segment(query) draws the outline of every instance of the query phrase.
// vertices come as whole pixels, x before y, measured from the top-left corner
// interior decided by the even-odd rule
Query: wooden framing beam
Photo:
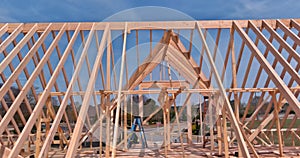
[[[162,21],[156,22],[153,21],[149,22],[127,22],[128,28],[128,30],[144,30],[142,29],[153,30],[172,29],[194,29],[194,21]],[[97,25],[95,29],[96,30],[104,30],[107,23],[111,24],[110,25],[110,29],[113,30],[121,30],[124,28],[125,24],[124,22],[84,22],[86,23],[81,23],[80,31],[81,30],[89,30],[91,29],[93,24],[95,23]],[[233,20],[204,20],[200,21],[197,21],[203,29],[224,28],[231,28]],[[10,23],[8,26],[8,31],[11,32],[15,30],[20,24],[21,23]],[[78,23],[76,22],[70,22],[72,23],[67,23],[67,30],[75,30]],[[248,20],[234,20],[239,23],[242,28],[246,28],[248,24]],[[25,23],[23,27],[23,32],[27,32],[34,24],[35,23]],[[38,26],[38,31],[44,31],[47,27],[48,23],[39,23]],[[59,30],[60,28],[64,23],[53,23],[53,30]],[[271,20],[265,20],[269,23],[271,23],[273,28],[276,28],[276,20],[275,20],[269,19]],[[289,25],[290,23],[290,19],[281,19],[281,20],[285,25]],[[263,20],[254,20],[254,22],[256,26],[260,26],[262,21]],[[299,23],[300,23],[300,19],[292,19],[295,21]],[[1,27],[7,24],[6,23],[2,23],[1,22],[0,27]]]
[[[113,141],[112,148],[113,146],[112,157],[114,158],[116,157],[116,153],[117,139],[118,135],[119,119],[120,110],[121,102],[121,92],[122,88],[124,67],[125,63],[126,51],[127,33],[128,33],[127,23],[125,23],[124,32],[123,42],[122,55],[121,67],[119,80],[118,95],[117,102],[117,106],[115,122],[113,137]]]
[[[226,92],[238,92],[236,93],[243,92],[274,92],[279,93],[279,89],[277,88],[232,88],[228,89],[225,89]],[[122,90],[121,93],[124,94],[149,94],[160,93],[160,90]],[[218,91],[214,89],[199,89],[186,88],[180,92],[183,93],[214,93]],[[99,91],[93,92],[97,95],[106,94],[117,94],[117,91],[107,90],[103,90],[105,91]],[[53,96],[62,96],[66,95],[66,92],[50,92],[50,95]],[[84,92],[82,91],[78,91],[80,92],[73,92],[69,95],[75,96],[76,95],[84,95]],[[296,91],[294,92],[300,91],[300,87],[298,86],[296,87],[292,87],[288,88],[292,91]],[[170,93],[175,93],[178,91],[175,89],[167,89],[167,92]]]
[[[263,43],[266,45],[267,49],[269,49],[277,60],[281,63],[285,70],[287,70],[293,79],[299,84],[300,84],[300,77],[298,73],[284,58],[276,49],[264,36],[255,26],[251,21],[249,21],[249,25],[250,27]]]
[[[82,131],[83,125],[84,125],[88,110],[92,92],[94,91],[94,86],[96,79],[100,63],[102,59],[103,54],[106,40],[107,40],[107,36],[109,31],[109,25],[107,25],[102,37],[101,43],[99,47],[99,52],[97,52],[97,56],[95,60],[95,62],[87,87],[86,93],[85,93],[81,108],[78,116],[73,135],[74,135],[71,140],[70,143],[66,156],[69,157],[73,157],[75,156],[75,152],[78,146],[78,142],[80,138],[80,134]],[[90,42],[90,37],[88,42]],[[88,36],[91,37],[91,35]]]
[[[50,32],[51,24],[49,24],[47,30],[43,33],[43,37],[42,37],[38,40],[41,42],[37,42],[34,47],[34,48],[30,50],[30,51],[25,58],[24,58],[16,69],[8,79],[7,82],[4,83],[0,90],[0,98],[4,98],[3,97],[10,88],[10,86],[17,77],[18,75],[21,71],[26,65],[30,57],[29,57],[34,51],[41,43],[49,32]],[[14,103],[7,112],[3,119],[0,123],[0,133],[2,134],[9,123],[9,122],[18,108],[20,104],[23,99],[18,99],[22,95],[18,95]],[[24,88],[26,86],[25,84]],[[17,99],[18,102],[16,102]],[[23,97],[25,94],[24,92],[24,94]],[[28,85],[27,87],[29,87]]]
[[[34,109],[32,114],[28,120],[27,123],[22,131],[22,132],[10,154],[10,157],[14,157],[17,156],[21,149],[23,144],[27,138],[33,126],[35,121],[39,114],[42,109],[43,105],[46,101],[48,96],[49,90],[50,92],[50,87],[43,92],[43,93],[39,101],[40,105],[39,103]],[[32,74],[29,80],[23,88],[25,89],[22,91],[24,95],[20,94],[18,96],[15,102],[14,101],[14,105],[18,106],[21,103],[17,103],[20,102],[24,98],[26,92],[28,91],[29,87],[33,82],[33,80],[38,74],[42,69],[42,68],[52,53],[54,48],[57,44],[59,40],[62,36],[65,30],[66,26],[67,25],[63,25],[59,33],[59,34],[54,40],[48,49],[46,53],[46,54],[38,65],[34,72]],[[10,110],[12,109],[14,108],[10,108]],[[48,85],[50,85],[49,82]],[[2,133],[1,130],[0,133]]]
[[[243,136],[239,127],[239,125],[235,117],[228,99],[224,88],[222,82],[212,58],[211,55],[210,51],[205,40],[199,23],[196,23],[196,28],[198,32],[205,47],[205,51],[208,57],[209,63],[210,61],[210,66],[211,66],[217,81],[218,87],[220,88],[220,92],[222,96],[225,100],[225,106],[229,114],[230,120],[231,120],[233,125],[232,125],[235,131],[237,137],[238,143],[241,149],[242,153],[244,157],[250,157],[250,155],[245,143]]]
[[[275,118],[276,122],[276,126],[278,138],[276,139],[278,139],[279,149],[279,154],[281,158],[283,155],[283,145],[282,134],[280,130],[281,129],[280,124],[279,115],[278,117],[279,113],[279,112],[281,108],[280,103],[277,102],[276,98],[276,94],[274,93],[272,93],[272,101],[274,104],[274,111],[273,111]]]
[[[3,52],[14,39],[19,35],[22,30],[23,24],[19,24],[17,28],[0,44],[0,52]],[[6,59],[7,61],[8,62],[4,62],[5,60],[1,62],[0,67],[0,72],[3,72],[4,69],[8,64],[12,57],[15,57],[13,56],[10,57]],[[32,28],[36,28],[34,26],[30,29],[32,30]],[[5,25],[4,28],[5,30]],[[0,31],[3,32],[5,31]]]
[[[11,63],[13,59],[18,53],[21,49],[26,43],[33,35],[37,30],[37,25],[34,25],[24,37],[16,46],[8,55],[0,64],[0,73],[4,72],[3,71],[9,63]],[[4,50],[17,36],[21,31],[22,25],[19,26],[6,40],[1,43],[0,48],[0,52],[4,51]]]
[[[168,81],[144,81],[142,82],[141,82],[139,86],[141,87],[141,89],[157,88],[179,88],[183,86],[186,86],[188,83],[185,81],[172,81],[172,83],[171,83]]]
[[[34,45],[32,48],[23,59],[20,63],[16,69],[10,76],[7,81],[2,86],[0,90],[0,98],[4,98],[3,97],[6,93],[8,90],[10,86],[16,79],[21,72],[26,66],[26,65],[29,61],[31,57],[32,57],[34,52],[36,52],[36,51],[41,44],[45,39],[51,30],[51,28],[52,24],[49,24],[47,28],[43,34],[39,39]],[[1,128],[0,126],[0,133],[2,133]]]
[[[6,33],[8,30],[8,23],[7,23],[1,27],[0,30],[0,37],[2,37],[2,35]]]
[[[127,130],[127,109],[119,116],[121,102],[127,103],[126,95],[160,94],[163,88],[167,99],[162,102],[163,106],[156,109],[143,123],[144,124],[162,108],[164,113],[164,135],[165,155],[167,156],[172,148],[170,137],[174,124],[177,123],[180,132],[179,116],[188,105],[188,116],[191,111],[189,102],[192,94],[202,96],[219,95],[225,99],[222,117],[218,116],[217,125],[218,151],[214,151],[214,132],[211,127],[211,149],[207,152],[230,155],[229,147],[234,146],[239,148],[239,156],[249,157],[250,153],[256,157],[260,156],[259,146],[254,148],[254,144],[258,143],[264,145],[278,145],[279,152],[274,150],[278,156],[283,156],[287,142],[282,138],[292,136],[293,146],[297,146],[294,141],[299,141],[299,128],[296,123],[300,116],[300,105],[299,101],[300,87],[300,56],[297,51],[300,44],[300,19],[273,19],[269,20],[223,20],[201,21],[120,22],[62,23],[0,23],[0,82],[2,81],[0,91],[0,101],[2,108],[7,113],[0,116],[0,142],[12,148],[6,155],[12,157],[19,156],[21,149],[28,150],[35,137],[37,141],[35,156],[41,158],[48,157],[55,134],[58,132],[62,142],[66,144],[67,153],[66,157],[74,157],[78,151],[78,147],[89,138],[92,145],[94,132],[100,127],[102,133],[103,120],[106,116],[106,140],[100,139],[100,143],[106,141],[105,157],[116,157],[117,139],[119,135],[119,121],[123,130]],[[126,44],[132,40],[137,47],[144,39],[150,41],[150,52],[146,51],[148,57],[144,58],[141,48],[136,47],[138,67],[130,77],[128,67],[130,58],[126,59]],[[118,55],[112,51],[115,45],[111,36],[112,31],[123,31],[122,66],[119,86],[117,90],[111,88],[112,83],[117,88],[117,75],[116,70],[112,69],[116,64]],[[179,113],[175,107],[175,122],[170,122],[170,106],[176,106],[175,99],[178,94],[186,95],[186,99]],[[97,105],[96,114],[96,122],[90,121],[88,114],[89,103],[93,100],[96,106],[101,97],[100,113]],[[86,92],[78,76],[86,62],[89,81]],[[217,48],[225,52],[222,72],[218,73],[215,65],[217,54]],[[246,117],[255,92],[261,93],[257,106],[250,119]],[[68,122],[70,117],[65,110],[69,103],[77,120],[75,128]],[[87,57],[89,49],[94,39],[98,54],[94,61]],[[228,70],[232,72],[232,82],[229,89],[225,89],[222,83]],[[202,45],[202,50],[194,50],[194,31],[198,31]],[[216,33],[215,43],[214,47],[208,48],[206,36],[212,32]],[[245,72],[241,72],[243,54],[248,53],[249,49],[251,55],[245,68]],[[243,118],[239,119],[239,103],[245,99],[247,103]],[[71,137],[68,141],[61,127],[62,116],[66,121],[67,127]],[[51,97],[58,98],[59,109],[56,114],[53,107],[48,105]],[[152,73],[160,63],[167,64],[169,80],[161,80],[166,78],[166,67],[161,67],[157,74]],[[257,59],[259,66],[258,72],[255,78],[251,79],[250,75]],[[81,109],[78,114],[74,97],[80,97],[83,102]],[[188,143],[192,141],[191,118],[188,117]],[[172,80],[171,67],[185,80]],[[45,133],[41,127],[41,122],[53,118],[53,123],[48,122]],[[288,103],[284,116],[278,116],[281,107]],[[230,105],[229,100],[233,95],[235,102],[235,112]],[[217,89],[210,88],[212,78],[216,79]],[[191,35],[185,41],[181,41],[185,30]],[[257,127],[253,128],[258,116],[262,118],[262,122]],[[142,36],[143,30],[150,31],[150,39]],[[42,93],[38,97],[35,83],[42,88]],[[164,32],[162,39],[152,38],[158,33]],[[182,141],[182,136],[179,131],[181,142],[182,154],[186,155]],[[239,52],[235,53],[235,43],[241,44]],[[290,119],[293,110],[296,114],[288,125],[286,120]],[[235,134],[228,143],[228,135],[230,131]],[[76,70],[72,75],[67,70],[70,66]],[[20,92],[16,95],[11,88],[16,86]],[[90,150],[103,150],[101,146],[96,148],[91,145]],[[75,58],[77,48],[80,56],[78,63]],[[72,87],[78,83],[79,90],[74,92]],[[48,108],[47,115],[42,111],[46,103]],[[127,132],[124,132],[125,136],[122,143],[126,146]],[[33,126],[37,127],[37,133],[31,134]],[[99,78],[100,89],[94,89]],[[106,60],[101,59],[106,48]],[[83,131],[85,121],[87,121],[87,131]],[[58,59],[57,64],[53,62],[52,56]],[[133,36],[126,35],[132,31],[136,31]],[[274,133],[279,141],[274,143]],[[268,93],[274,96],[270,102]],[[15,129],[18,137],[10,131]],[[157,80],[152,75],[157,75],[161,78]],[[243,75],[241,80],[238,85],[239,75]],[[6,102],[6,97],[11,100],[11,104]],[[206,57],[208,61],[207,65],[203,65]],[[260,85],[263,79],[267,75],[266,81]],[[274,102],[275,110],[270,114]],[[258,115],[263,109],[266,114]],[[101,42],[97,37],[102,33]],[[146,60],[140,62],[140,56]],[[153,48],[152,43],[159,43]],[[121,79],[126,76],[126,83]],[[83,49],[76,47],[81,44]],[[30,113],[29,117],[23,110]],[[227,128],[229,122],[232,128]],[[23,131],[18,129],[23,125]],[[225,38],[225,45],[221,44]],[[142,103],[139,108],[144,109]],[[254,83],[248,86],[249,81]],[[206,71],[206,67],[212,68]],[[32,95],[29,100],[28,94]],[[211,126],[215,123],[210,121]],[[21,121],[17,120],[18,115]],[[62,78],[64,83],[60,83]],[[68,60],[72,61],[69,65]],[[26,148],[28,142],[29,148]]]
[[[299,46],[300,46],[300,37],[299,37],[292,32],[289,28],[286,28],[288,27],[279,20],[276,20],[276,24],[278,28],[279,28],[287,35]]]
[[[299,52],[298,54],[283,38],[278,34],[278,33],[274,31],[272,27],[267,21],[263,20],[262,23],[262,27],[266,29],[279,43],[285,50],[286,48],[286,50],[299,64],[300,58]]]
[[[277,73],[271,66],[264,56],[262,54],[260,51],[254,44],[249,37],[244,31],[241,27],[237,22],[233,22],[233,26],[240,35],[242,38],[246,43],[246,44],[255,56],[264,69],[277,87],[278,87],[280,92],[284,95],[286,99],[290,104],[293,108],[298,117],[299,116],[300,116],[300,106],[299,102],[292,92],[290,91],[284,82]]]
[[[63,113],[61,109],[65,108],[69,97],[67,92],[66,95],[63,100],[55,118],[49,132],[49,134],[46,138],[45,142],[41,150],[42,155],[41,153],[39,156],[40,158],[46,156],[48,152],[51,141],[53,139],[54,135],[56,132],[58,127],[58,123],[59,123],[62,117]],[[64,53],[58,65],[58,69],[55,70],[53,75],[55,79],[55,75],[56,77],[60,71],[61,68],[65,62],[69,53],[71,52],[70,50],[75,41],[76,38],[79,32],[79,26],[81,25],[78,25],[78,26]],[[70,90],[72,86],[72,79],[67,90]],[[48,83],[49,87],[51,86]],[[52,84],[54,84],[53,82]]]

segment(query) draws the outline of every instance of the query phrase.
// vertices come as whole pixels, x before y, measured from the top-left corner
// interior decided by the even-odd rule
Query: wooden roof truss
[[[22,156],[34,153],[25,147],[36,141],[35,157],[46,157],[50,152],[54,137],[58,132],[61,143],[66,145],[64,155],[71,157],[81,153],[79,146],[101,126],[101,132],[107,132],[105,140],[99,139],[111,145],[112,149],[107,144],[105,156],[109,157],[109,151],[112,150],[112,157],[118,156],[116,149],[118,145],[117,141],[119,129],[128,129],[119,126],[119,122],[128,121],[120,112],[128,97],[133,95],[156,94],[160,96],[160,107],[145,119],[144,123],[162,108],[164,112],[165,133],[164,142],[170,142],[170,133],[177,122],[171,123],[169,119],[168,110],[172,105],[176,107],[176,95],[185,95],[183,107],[187,107],[188,114],[191,107],[190,102],[191,95],[208,96],[215,94],[224,99],[216,125],[218,129],[218,154],[230,156],[229,146],[237,146],[243,158],[253,156],[257,157],[261,154],[258,146],[276,146],[276,153],[280,156],[284,156],[284,146],[300,146],[299,127],[300,105],[299,101],[300,83],[300,55],[299,51],[300,39],[300,19],[281,19],[277,20],[230,20],[196,21],[146,22],[103,22],[81,23],[13,23],[0,24],[0,76],[2,85],[0,89],[1,108],[6,111],[0,114],[0,123],[1,145],[5,150],[4,155],[11,157]],[[136,53],[137,66],[135,70],[130,70],[131,61],[126,53]],[[91,121],[88,112],[91,104],[96,105],[96,121]],[[189,116],[188,131],[188,144],[192,143],[191,119]],[[171,69],[179,74],[184,80],[175,79],[171,74]],[[229,136],[227,122],[230,122],[234,135]],[[245,102],[245,111],[239,111],[239,102]],[[251,107],[257,94],[261,95],[257,100],[255,110]],[[48,130],[42,131],[41,122],[46,122]],[[165,143],[163,154],[167,154],[170,145]],[[149,45],[147,52],[139,46],[144,43]],[[182,113],[183,108],[176,112],[176,119],[179,124],[178,118]],[[291,145],[283,140],[288,137],[293,137]],[[57,111],[53,105],[53,98],[57,99]],[[102,131],[103,120],[107,126],[106,131]],[[218,53],[222,55],[223,61],[217,60]],[[72,116],[77,120],[74,125],[70,121]],[[111,110],[117,110],[116,115],[111,116]],[[114,119],[114,130],[109,123]],[[78,97],[81,102],[81,108],[77,104]],[[210,146],[211,152],[214,153],[214,146]],[[16,95],[13,88],[20,90]],[[235,100],[233,107],[230,100]],[[69,106],[72,112],[66,111]],[[82,70],[86,76],[82,78]],[[251,117],[247,114],[252,110]],[[119,63],[120,69],[115,68]],[[122,35],[115,38],[115,34]],[[296,115],[291,115],[292,110]],[[128,140],[126,135],[123,140]],[[160,72],[154,72],[159,68]],[[156,85],[156,89],[150,88]]]

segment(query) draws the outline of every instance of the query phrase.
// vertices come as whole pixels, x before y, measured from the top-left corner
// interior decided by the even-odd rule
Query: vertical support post
[[[192,116],[191,108],[190,99],[188,99],[187,104],[187,119],[188,133],[188,137],[187,141],[190,146],[192,143],[192,118],[191,114]]]
[[[99,127],[100,125],[100,129],[98,130],[100,130],[99,139],[99,157],[102,158],[102,150],[103,152],[102,140],[103,130],[102,132],[103,128],[102,125],[103,127],[103,120],[101,119],[102,117],[102,115],[104,115],[104,114],[101,109],[101,112],[100,115],[101,113],[99,120],[100,120]]]
[[[227,137],[228,139],[227,128],[226,114],[226,110],[224,106],[222,109],[222,116],[223,132],[223,136],[224,146],[225,158],[228,158],[229,156],[229,149],[228,142]]]
[[[290,135],[292,136],[292,146],[295,146],[295,138],[294,134]],[[292,131],[291,133],[293,133]]]
[[[50,120],[51,116],[50,111],[51,109],[49,108],[52,108],[51,101],[51,97],[49,97],[47,101],[47,117],[44,122],[45,122],[46,126],[46,137],[49,133],[50,127]]]
[[[124,124],[123,122],[124,128],[124,149],[126,152],[127,148],[127,142],[128,144],[127,139],[128,139],[127,132],[127,97],[125,94],[124,99],[125,97],[124,102]]]
[[[232,80],[233,78],[232,84],[233,82],[233,87],[231,88],[237,88],[237,81],[236,76],[237,76],[236,72],[237,74],[236,65],[236,60],[234,46],[234,29],[231,28],[230,31],[231,33],[230,34],[232,39],[231,46],[231,54],[232,70]],[[237,121],[239,122],[239,99],[238,95],[236,91],[232,92],[234,93],[234,108],[235,112],[234,110],[235,116]],[[242,157],[242,153],[241,152],[239,144],[238,146],[238,157]]]
[[[31,151],[31,146],[30,137],[29,135],[28,139],[27,143],[28,141],[27,147],[28,149],[28,153],[32,152]]]
[[[221,134],[221,121],[220,123],[221,119],[221,118],[219,114],[217,116],[217,133],[218,147],[218,154],[221,155],[222,153],[222,149]]]
[[[123,76],[125,61],[126,53],[126,49],[127,31],[127,21],[125,24],[124,35],[123,44],[122,57],[121,66],[119,82],[117,101],[116,115],[115,119],[115,123],[113,139],[113,147],[112,156],[113,158],[116,157],[116,149],[118,133],[119,116],[121,101],[121,93],[123,80]]]
[[[107,50],[107,58],[106,62],[107,66],[106,67],[106,90],[110,90],[111,88],[111,66],[113,57],[112,52],[111,34],[111,31],[108,35]],[[109,108],[110,102],[110,95],[107,95],[105,98],[106,106],[105,110],[106,120],[106,140],[105,153],[105,157],[108,158],[110,157],[110,106]]]
[[[134,121],[133,120],[133,95],[130,95],[130,122]],[[130,123],[130,128],[132,128],[132,123]]]
[[[100,112],[101,110],[99,120],[100,121],[99,124],[100,128],[98,129],[100,130],[99,133],[100,133],[99,136],[99,157],[102,158],[102,154],[103,148],[102,144],[103,140],[102,141],[103,129],[103,118],[104,116],[102,115],[105,115],[105,111],[106,111],[104,102],[105,100],[105,95],[103,94],[101,94],[100,105],[101,105],[100,108]]]
[[[142,119],[143,117],[143,95],[141,94],[139,94],[139,115]],[[139,90],[141,90],[142,89],[139,85]]]
[[[92,133],[89,134],[90,138],[90,149],[92,149],[93,136]]]
[[[201,142],[204,143],[203,128],[203,115],[201,102],[201,98],[200,96],[200,101],[199,102],[200,106],[199,110],[200,108],[199,112],[200,110],[200,115],[199,113],[200,119],[200,132]],[[205,99],[202,104],[203,104],[204,107],[205,104]]]
[[[47,117],[44,121],[46,125],[46,137],[48,136],[50,129],[50,125],[51,111],[52,108],[51,97],[48,97],[47,104],[46,102],[47,108]],[[45,157],[47,158],[48,157],[48,153],[45,153]],[[60,140],[61,142],[62,140],[61,136],[60,138],[59,136]]]
[[[176,101],[174,101],[174,108],[176,119],[177,124],[178,128],[179,135],[181,147],[182,149],[182,157],[186,156],[185,155],[183,143],[183,137],[182,136],[180,123],[179,119],[178,112],[176,104]],[[174,97],[174,94],[173,95]],[[175,97],[174,98],[175,100]]]
[[[272,92],[272,98],[274,105],[274,116],[276,121],[276,125],[278,137],[279,149],[279,154],[281,158],[283,155],[283,143],[281,131],[280,122],[278,114],[279,114],[279,110],[280,106],[276,100],[276,93],[274,92]]]
[[[274,135],[273,131],[271,131],[272,143],[273,145],[274,143]]]
[[[106,107],[106,115],[105,113],[106,117],[106,143],[105,152],[105,156],[106,158],[110,158],[110,131],[111,133],[110,128],[110,118],[111,114],[109,106],[110,105],[109,102],[109,98],[110,100],[109,94],[106,99],[107,104]]]
[[[171,149],[170,142],[171,142],[170,139],[171,135],[170,131],[171,133],[170,128],[170,99],[169,99],[167,104],[166,111],[166,118],[167,126],[166,124],[167,128],[167,143],[166,141],[167,145],[167,149],[170,150]]]
[[[110,146],[110,150],[112,153],[113,147],[112,145],[113,139],[114,132],[113,134],[114,128],[114,123],[116,115],[115,117],[114,112],[114,110],[111,109],[110,112],[110,124],[109,129],[110,127],[110,134],[109,132],[110,138],[109,136],[110,140],[111,144],[110,142],[111,145]]]
[[[212,106],[214,106],[213,104],[212,95],[209,99],[209,105],[208,109],[209,113],[209,122],[210,136],[211,146],[211,150],[214,150],[215,149],[214,142],[214,130],[213,115]]]
[[[61,139],[62,137],[62,135],[63,134],[59,133],[59,141],[60,145],[59,146],[62,151],[64,148],[63,144],[63,140]]]
[[[38,157],[40,153],[41,147],[40,148],[41,142],[41,122],[42,124],[41,119],[43,118],[41,118],[42,116],[40,115],[37,120],[36,138],[36,142],[35,145],[36,143],[35,157]]]
[[[167,157],[167,144],[166,146],[167,140],[167,136],[166,121],[166,107],[163,107],[163,117],[164,131],[164,145],[165,157]]]

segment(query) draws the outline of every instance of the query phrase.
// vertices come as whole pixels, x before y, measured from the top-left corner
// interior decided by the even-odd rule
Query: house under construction
[[[96,157],[179,157],[234,156],[249,157],[300,156],[300,102],[300,74],[300,19],[276,19],[272,20],[227,20],[193,21],[124,22],[56,23],[0,23],[0,109],[0,140],[2,157]],[[139,130],[135,129],[138,124]]]

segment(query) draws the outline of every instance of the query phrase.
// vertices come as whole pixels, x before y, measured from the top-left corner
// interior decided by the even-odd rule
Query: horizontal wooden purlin
[[[153,30],[160,29],[158,30],[167,29],[195,29],[195,21],[162,21],[156,22],[150,21],[148,22],[128,22],[128,30]],[[231,28],[233,20],[200,20],[199,23],[203,29],[211,29],[222,28],[227,29]],[[110,30],[123,30],[126,22],[96,22],[95,30],[104,30],[107,23],[110,23]],[[92,26],[93,22],[82,22],[81,25],[80,30],[90,30]],[[81,22],[68,22],[67,25],[66,30],[75,30],[77,25]],[[23,32],[28,32],[36,23],[25,23],[23,27]],[[17,28],[20,23],[8,23],[8,32],[11,32]],[[50,23],[37,23],[38,26],[38,31],[44,31],[49,24]],[[246,28],[248,24],[248,20],[236,20],[242,28]],[[290,27],[291,19],[280,19],[281,22],[288,27]],[[53,30],[59,30],[64,23],[53,23]],[[274,28],[276,28],[276,20],[264,20],[267,22]],[[261,26],[262,20],[252,20],[253,24],[258,27]],[[300,23],[300,19],[292,19],[296,22]],[[0,27],[4,26],[7,23],[0,23]]]
[[[226,89],[226,92],[279,92],[278,88],[232,88],[230,89]],[[123,94],[154,94],[156,93],[158,94],[162,91],[160,90],[124,90],[120,92]],[[214,93],[219,91],[216,89],[184,89],[186,90],[182,90],[181,93]],[[100,90],[102,91],[96,91],[93,93],[97,95],[104,94],[115,94],[118,92],[116,91],[104,91]],[[65,92],[51,92],[50,95],[53,96],[61,96],[65,95]],[[72,96],[76,95],[80,96],[85,94],[85,92],[81,91],[79,92],[72,92]],[[300,91],[300,87],[293,87],[289,89],[295,92]],[[179,91],[177,89],[171,90],[172,89],[167,89],[167,92],[170,93],[175,93]]]

